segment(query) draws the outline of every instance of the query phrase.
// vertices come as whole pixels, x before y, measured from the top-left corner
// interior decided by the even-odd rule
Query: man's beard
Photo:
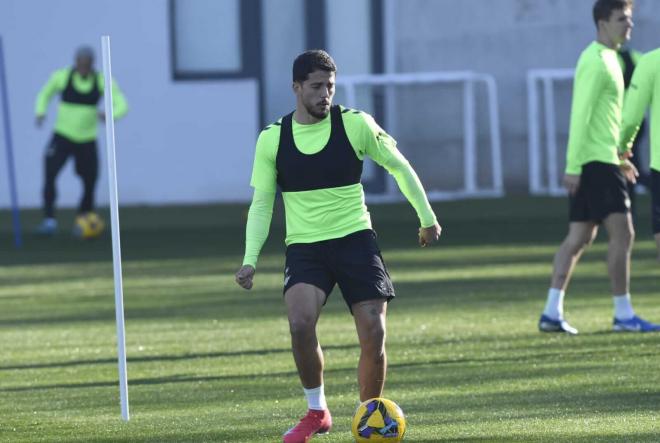
[[[317,111],[316,112],[315,107],[311,107],[306,104],[305,103],[305,107],[308,113],[314,117],[320,120],[325,118],[327,116],[329,112],[329,107],[327,111]]]

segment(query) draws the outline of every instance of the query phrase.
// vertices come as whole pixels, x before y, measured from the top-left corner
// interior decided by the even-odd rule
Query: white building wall
[[[33,110],[36,95],[53,70],[71,64],[75,48],[82,44],[94,45],[99,51],[97,66],[100,70],[100,35],[112,36],[113,72],[131,107],[127,116],[116,124],[119,195],[121,204],[151,204],[249,200],[249,182],[255,139],[260,129],[257,80],[172,81],[168,0],[0,0],[0,29],[5,48],[19,197],[22,207],[40,206],[41,201],[43,152],[52,132],[56,106],[53,102],[44,128],[35,128]],[[494,74],[499,88],[505,185],[508,192],[526,192],[528,172],[527,143],[526,70],[533,68],[573,68],[582,49],[596,36],[591,17],[592,0],[388,0],[394,3],[393,29],[385,29],[386,36],[393,36],[396,56],[392,64],[397,72],[472,70]],[[461,150],[460,95],[457,91],[432,94],[421,91],[410,100],[401,100],[396,110],[401,119],[392,129],[426,184],[451,172],[453,181],[459,182]],[[290,88],[290,63],[304,45],[304,0],[262,0],[266,124],[290,110],[295,103]],[[328,0],[328,42],[339,63],[339,75],[362,71],[363,44],[359,24],[351,10]],[[660,0],[637,0],[632,46],[644,51],[660,45]],[[69,164],[58,178],[59,206],[76,206],[81,188]],[[557,101],[560,146],[565,143],[571,90],[563,87]],[[100,205],[108,201],[103,127],[99,130],[99,145],[102,160],[97,194]],[[9,206],[3,136],[0,132],[0,208]],[[347,39],[338,38],[334,32],[344,22]],[[434,154],[438,162],[424,161]],[[350,44],[354,52],[338,46]],[[480,132],[480,146],[486,140]]]
[[[257,80],[172,81],[168,4],[167,0],[1,0],[0,5],[0,32],[4,41],[19,199],[22,207],[41,206],[43,152],[52,132],[56,108],[54,101],[44,125],[40,130],[34,126],[34,106],[36,95],[54,70],[72,64],[75,49],[84,43],[98,49],[96,68],[101,72],[100,36],[111,35],[113,73],[129,104],[129,113],[116,124],[117,161],[120,204],[150,204],[248,200],[251,194],[249,183],[255,139],[259,129]],[[58,180],[58,206],[76,206],[80,195],[81,186],[70,163],[62,172]],[[99,205],[107,204],[108,198],[104,130],[99,125],[100,173],[97,194]],[[3,133],[0,126],[0,208],[10,205]]]
[[[265,111],[265,123],[269,124],[289,113],[295,108],[295,96],[292,89],[292,63],[296,56],[306,49],[305,44],[304,0],[277,0],[262,2],[263,14],[263,46]]]
[[[537,68],[574,68],[581,51],[597,37],[592,17],[593,0],[392,0],[395,6],[395,71],[402,72],[469,70],[494,74],[499,90],[499,106],[502,134],[503,170],[507,192],[526,192],[528,173],[527,142],[527,106],[526,71]],[[417,151],[422,160],[437,150],[440,158],[454,160],[462,148],[459,91],[454,101],[444,101],[446,96],[429,94],[426,100],[419,94],[397,113],[400,117],[398,139],[403,147],[413,146],[412,158]],[[635,0],[634,22],[635,26],[630,46],[645,52],[660,45],[660,0]],[[566,83],[558,88],[557,105],[558,141],[561,150],[565,149],[570,111],[571,90]],[[422,162],[418,162],[422,179],[440,174],[436,170],[425,171]],[[445,172],[460,171],[455,161]],[[487,138],[480,134],[480,145],[487,145]],[[479,127],[484,132],[489,128],[484,124]],[[563,151],[557,156],[563,162]]]

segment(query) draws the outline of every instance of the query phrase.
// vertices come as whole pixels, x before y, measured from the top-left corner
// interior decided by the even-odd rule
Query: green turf
[[[0,441],[23,442],[77,441],[82,442],[277,442],[306,408],[292,360],[281,292],[283,258],[281,213],[279,209],[260,263],[254,291],[241,291],[233,282],[233,273],[241,261],[245,205],[168,208],[137,207],[122,209],[122,240],[131,421],[123,424],[119,413],[110,236],[86,243],[73,240],[65,229],[55,238],[42,240],[26,235],[24,250],[13,250],[9,212],[0,212]],[[408,417],[408,442],[660,442],[660,335],[610,334],[611,307],[604,260],[606,243],[602,235],[578,266],[565,304],[569,318],[582,332],[577,338],[537,333],[536,323],[545,298],[553,254],[566,230],[564,199],[509,198],[502,200],[443,203],[434,205],[444,227],[442,242],[435,248],[416,249],[416,223],[412,209],[404,205],[371,207],[375,226],[399,296],[390,307],[388,344],[389,372],[385,395],[399,403]],[[338,293],[333,294],[318,325],[326,357],[326,390],[335,421],[333,432],[315,442],[351,442],[349,425],[357,400],[355,369],[359,351],[353,323]],[[660,321],[660,269],[648,228],[648,199],[642,198],[633,266],[633,296],[637,312]],[[36,225],[38,212],[23,212],[25,228]],[[63,211],[61,223],[68,227],[74,215]]]

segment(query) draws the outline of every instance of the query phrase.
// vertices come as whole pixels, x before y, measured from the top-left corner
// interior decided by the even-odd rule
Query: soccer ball
[[[77,216],[74,223],[73,234],[77,237],[83,239],[90,239],[99,237],[103,231],[105,226],[103,219],[93,212],[89,212]]]
[[[406,428],[406,421],[403,413],[400,407],[392,401],[384,398],[372,398],[360,404],[357,409],[354,415],[351,429],[356,442],[370,442],[374,441],[395,442],[400,442],[403,440]]]

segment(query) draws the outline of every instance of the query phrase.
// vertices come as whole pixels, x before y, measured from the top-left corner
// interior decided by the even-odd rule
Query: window
[[[258,78],[260,74],[261,44],[261,17],[259,0],[170,0],[171,49],[173,78],[179,80],[226,78]]]

